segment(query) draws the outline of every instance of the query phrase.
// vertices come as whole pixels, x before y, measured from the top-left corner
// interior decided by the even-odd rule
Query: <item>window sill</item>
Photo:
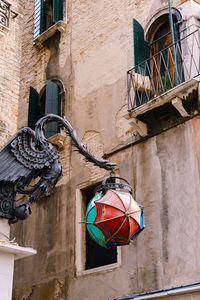
[[[118,262],[111,264],[105,265],[100,267],[88,269],[88,270],[77,271],[76,273],[76,277],[80,277],[93,274],[93,275],[96,274],[108,273],[110,271],[114,271],[120,268],[121,266],[121,247],[119,247],[118,250]]]
[[[35,39],[34,40],[34,44],[36,45],[41,49],[44,42],[50,38],[50,37],[54,35],[57,30],[61,32],[65,32],[66,24],[64,21],[58,21],[58,22],[50,27]]]

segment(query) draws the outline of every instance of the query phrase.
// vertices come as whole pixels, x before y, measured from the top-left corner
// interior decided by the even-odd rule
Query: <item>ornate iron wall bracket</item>
[[[10,9],[11,4],[10,6],[10,4],[3,0],[0,0],[0,25],[2,25],[6,27],[9,27]]]
[[[89,152],[88,150],[77,137],[76,132],[67,120],[55,115],[51,114],[40,119],[36,124],[35,131],[27,127],[19,130],[3,148],[0,152],[0,217],[9,219],[9,223],[14,223],[20,220],[26,219],[31,213],[31,203],[38,200],[41,197],[49,194],[51,189],[55,186],[57,182],[62,176],[62,167],[58,161],[59,155],[57,151],[50,142],[47,141],[44,135],[44,129],[46,124],[50,122],[57,122],[66,129],[66,134],[70,136],[73,142],[73,145],[77,148],[78,152],[84,156],[86,160],[101,168],[113,171],[116,164],[103,159],[99,159]],[[16,194],[19,193],[29,195],[29,200],[16,207]],[[34,186],[31,186],[32,179],[40,178]]]

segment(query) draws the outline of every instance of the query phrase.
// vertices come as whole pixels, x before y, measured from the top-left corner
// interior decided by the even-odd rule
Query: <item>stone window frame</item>
[[[75,234],[76,238],[75,243],[75,258],[76,276],[78,277],[90,274],[107,272],[109,270],[115,270],[120,268],[122,264],[122,252],[121,247],[117,247],[117,262],[112,264],[105,265],[100,267],[92,268],[87,270],[86,271],[84,267],[85,261],[85,237],[84,239],[86,227],[85,228],[83,224],[80,224],[80,221],[84,218],[83,211],[84,210],[86,209],[83,202],[83,198],[82,191],[96,184],[97,184],[103,180],[103,178],[99,178],[98,180],[90,181],[85,182],[78,185],[76,189],[76,202],[75,213],[76,211],[75,218]]]
[[[144,35],[146,40],[150,43],[152,42],[153,38],[155,33],[162,24],[163,23],[165,22],[166,18],[162,18],[165,16],[169,14],[169,9],[167,6],[166,8],[162,8],[157,11],[151,16],[148,19],[144,28]],[[180,22],[182,18],[182,15],[179,9],[172,7],[172,13],[175,17],[176,15],[177,20]]]

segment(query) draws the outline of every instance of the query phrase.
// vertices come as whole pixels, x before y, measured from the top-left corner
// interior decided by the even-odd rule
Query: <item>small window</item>
[[[85,220],[87,206],[90,201],[94,196],[94,189],[99,183],[89,187],[78,189],[76,195],[76,263],[77,275],[82,275],[94,272],[104,271],[107,268],[111,269],[119,266],[121,262],[121,247],[115,247],[110,249],[106,249],[98,245],[90,236],[86,228],[86,224],[79,224],[80,220]]]
[[[90,236],[87,230],[86,231],[86,251],[85,268],[86,270],[103,266],[115,263],[117,262],[117,248],[115,247],[110,249],[106,249],[98,245]],[[85,201],[86,207],[94,196],[94,186],[91,190],[91,188],[84,190],[83,191],[83,201]]]
[[[61,115],[61,109],[60,88],[55,82],[47,80],[46,85],[41,94],[40,96],[37,91],[32,87],[30,87],[29,92],[29,99],[28,120],[28,126],[33,129],[35,128],[35,125],[38,120],[39,119],[43,116],[47,114],[52,113],[57,115]],[[45,134],[46,138],[48,138],[55,134],[59,132],[59,127],[57,123],[51,122],[53,123],[47,124]]]
[[[34,28],[34,39],[35,39],[46,30],[56,23],[61,20],[63,20],[63,0],[35,0],[35,7]]]

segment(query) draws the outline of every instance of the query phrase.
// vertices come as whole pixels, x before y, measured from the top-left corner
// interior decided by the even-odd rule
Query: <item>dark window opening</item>
[[[115,247],[110,249],[106,249],[100,246],[91,238],[89,234],[86,229],[86,253],[85,268],[86,270],[103,266],[115,263],[117,263],[117,247]],[[94,196],[94,188],[98,185],[88,188],[90,189],[83,190],[83,199],[85,203],[86,207],[90,201]]]
[[[172,40],[169,21],[168,20],[163,24],[159,28],[155,34],[152,44],[150,46],[151,51],[151,55],[154,56],[153,71],[154,85],[157,92],[159,94],[168,90],[172,88],[178,84],[184,81],[184,77],[182,65],[181,60],[181,46],[179,42],[180,36],[176,23],[176,19],[174,16],[173,20],[174,24],[174,39],[176,44],[172,46]]]
[[[34,38],[38,37],[42,33],[53,25],[57,23],[58,21],[63,20],[63,0],[35,0],[35,6],[34,27]]]
[[[51,27],[54,23],[53,22],[53,1],[51,0],[46,0],[46,28],[47,28]]]

